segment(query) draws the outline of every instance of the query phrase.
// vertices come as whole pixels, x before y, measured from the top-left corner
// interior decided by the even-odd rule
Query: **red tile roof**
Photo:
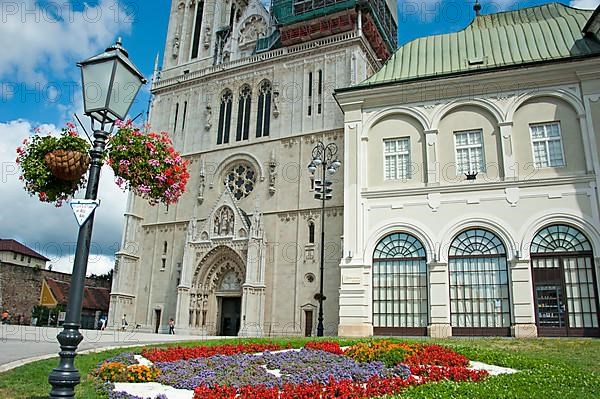
[[[110,290],[105,288],[86,286],[84,290],[83,309],[108,311],[110,298]],[[46,278],[45,280],[52,293],[59,304],[67,304],[70,283],[49,278]]]
[[[9,251],[39,259],[46,261],[49,261],[49,259],[26,246],[12,239],[0,239],[0,251]]]

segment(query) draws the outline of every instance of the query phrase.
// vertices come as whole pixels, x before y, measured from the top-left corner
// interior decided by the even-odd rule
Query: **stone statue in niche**
[[[204,40],[204,46],[207,50],[210,46],[210,40],[212,32],[210,27],[206,27],[205,31]]]
[[[200,205],[204,202],[204,194],[206,183],[206,179],[205,164],[203,159],[201,166],[199,177],[199,182],[197,200]]]
[[[215,217],[214,222],[214,234],[218,236],[233,236],[234,234],[235,217],[232,209],[227,206],[222,206],[218,211]]]
[[[218,236],[219,235],[220,235],[221,228],[220,219],[218,215],[215,217],[214,224],[214,234]]]
[[[174,39],[173,43],[172,54],[173,58],[177,58],[178,56],[180,44],[179,37],[176,36]]]
[[[206,106],[205,115],[205,121],[206,119],[205,126],[205,130],[208,131],[212,128],[212,107],[209,105]]]

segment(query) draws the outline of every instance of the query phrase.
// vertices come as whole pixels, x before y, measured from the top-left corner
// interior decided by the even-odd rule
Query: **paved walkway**
[[[1,325],[0,330],[0,372],[8,370],[31,361],[57,356],[60,349],[56,336],[62,329],[47,327],[39,327],[8,325]],[[84,339],[78,348],[78,353],[89,351],[98,351],[111,348],[184,341],[199,341],[224,338],[223,337],[191,336],[144,333],[132,331],[117,331],[81,330]]]

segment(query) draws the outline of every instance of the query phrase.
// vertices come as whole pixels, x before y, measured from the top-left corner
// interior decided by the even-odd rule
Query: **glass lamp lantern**
[[[104,53],[99,54],[77,64],[81,68],[84,105],[85,114],[89,116],[94,120],[102,124],[112,123],[116,121],[125,119],[141,86],[147,82],[143,75],[128,58],[128,53],[122,46],[120,37],[116,44],[106,49]]]

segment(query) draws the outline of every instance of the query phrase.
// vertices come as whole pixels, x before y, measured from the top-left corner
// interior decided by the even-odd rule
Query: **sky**
[[[120,36],[132,60],[149,79],[152,74],[157,53],[162,60],[171,0],[0,0],[0,136],[0,238],[13,238],[27,245],[50,258],[54,270],[71,272],[77,233],[77,224],[68,204],[59,209],[49,204],[43,204],[26,194],[18,178],[15,148],[36,128],[49,132],[56,132],[77,113],[83,119],[80,73],[75,63],[102,52]],[[472,0],[402,0],[398,2],[399,20],[399,45],[418,37],[459,30],[468,25],[474,16]],[[102,173],[99,196],[102,202],[96,214],[88,273],[102,274],[111,269],[121,240],[126,194],[116,187],[111,170],[105,167]],[[541,0],[480,0],[484,13],[527,7],[550,2]],[[146,112],[149,99],[149,85],[145,85],[130,112],[132,116]],[[600,0],[562,0],[564,4],[580,8],[592,9],[598,7]],[[82,198],[83,192],[76,196]]]

